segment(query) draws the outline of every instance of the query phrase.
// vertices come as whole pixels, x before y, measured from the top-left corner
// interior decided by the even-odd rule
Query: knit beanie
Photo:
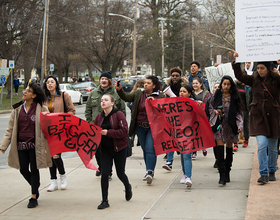
[[[111,72],[109,71],[108,71],[101,73],[100,78],[101,79],[103,77],[107,77],[108,79],[112,79]]]
[[[257,65],[261,64],[267,67],[267,69],[271,69],[271,62],[258,62]]]

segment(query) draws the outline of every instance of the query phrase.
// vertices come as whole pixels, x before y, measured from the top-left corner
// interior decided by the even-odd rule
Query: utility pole
[[[185,59],[184,61],[185,55],[185,31],[184,29],[184,33],[183,46],[183,53],[182,64],[182,68],[183,74],[185,74],[184,71],[184,65]]]
[[[47,45],[48,29],[49,11],[49,1],[51,0],[45,0],[45,5],[44,22],[43,40],[42,53],[42,60],[41,77],[41,82],[43,82],[46,70],[47,56]],[[41,83],[41,87],[43,87],[43,83]]]
[[[194,40],[193,29],[192,32],[192,56],[193,62],[195,60],[194,53]]]
[[[135,5],[135,9],[134,24],[134,34],[133,49],[133,75],[136,75],[136,43],[137,27],[136,25],[137,21],[137,9],[138,1],[136,0]]]
[[[164,78],[164,32],[163,34],[164,30],[163,25],[164,25],[164,21],[162,18],[161,23],[161,33],[162,37],[161,35],[162,39],[162,78]]]

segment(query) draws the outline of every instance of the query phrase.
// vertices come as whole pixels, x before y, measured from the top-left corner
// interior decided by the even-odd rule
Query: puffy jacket
[[[111,130],[110,128],[107,132],[107,135],[108,137],[113,139],[114,146],[114,150],[117,152],[127,147],[128,140],[127,136],[128,132],[128,125],[124,114],[120,111],[117,111],[110,116],[110,120]],[[94,124],[100,127],[104,119],[100,112],[96,117],[94,121]]]

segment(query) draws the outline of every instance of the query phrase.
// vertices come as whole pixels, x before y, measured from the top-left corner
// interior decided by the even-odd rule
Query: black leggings
[[[53,166],[49,168],[51,177],[51,179],[57,179],[57,173],[56,171],[58,168],[59,174],[64,175],[65,173],[65,171],[63,161],[61,157],[61,153],[58,153],[60,154],[56,154],[59,155],[59,158],[55,159],[52,157]]]
[[[102,169],[101,176],[101,181],[102,197],[103,201],[107,201],[108,199],[108,193],[109,183],[108,178],[111,173],[112,168],[113,164],[113,160],[114,160],[116,171],[118,177],[123,183],[126,189],[127,188],[129,187],[129,182],[127,177],[125,173],[125,166],[126,162],[127,148],[124,149],[118,152],[115,152],[111,153],[107,151],[102,149],[101,158]]]
[[[20,165],[20,172],[26,180],[31,186],[31,192],[32,194],[36,194],[38,193],[38,189],[40,185],[40,176],[39,171],[37,168],[36,160],[35,149],[32,149],[28,150],[18,150],[19,161]],[[29,169],[29,164],[30,166],[30,171]]]

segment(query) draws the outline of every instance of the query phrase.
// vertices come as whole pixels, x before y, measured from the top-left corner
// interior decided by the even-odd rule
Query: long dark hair
[[[229,75],[224,75],[221,80],[219,87],[214,94],[215,98],[218,97],[222,97],[222,84],[225,80],[229,80],[231,85],[230,89],[229,93],[230,92],[231,97],[237,105],[238,106],[238,110],[244,110],[244,107],[239,94],[237,87],[232,78],[233,77],[227,76]]]
[[[48,89],[47,90],[47,85],[46,85],[49,78],[55,79],[54,80],[56,83],[56,93],[60,95],[61,94],[60,89],[60,88],[57,78],[53,76],[48,76],[44,82],[43,86],[43,90],[44,90],[46,96],[49,97],[50,97],[50,93]]]
[[[148,79],[152,80],[153,84],[154,86],[155,84],[155,89],[154,87],[153,92],[156,92],[160,90],[161,89],[161,85],[159,80],[157,76],[156,76],[150,75],[152,76],[147,76],[146,79]]]
[[[46,96],[42,88],[35,83],[33,82],[32,82],[28,84],[29,88],[32,88],[33,92],[33,94],[36,94],[36,97],[34,98],[34,102],[36,102],[40,104],[42,106],[43,104],[46,100]]]
[[[267,66],[268,72],[267,76],[271,76],[272,77],[271,82],[273,84],[277,82],[277,80],[276,80],[279,76],[278,72],[273,70],[272,67],[268,68]],[[253,74],[254,81],[253,85],[255,86],[259,81],[262,81],[262,76],[261,78],[259,74],[256,70]]]
[[[193,91],[191,86],[187,85],[183,85],[181,88],[183,87],[191,94],[190,97],[191,98],[193,98]]]

